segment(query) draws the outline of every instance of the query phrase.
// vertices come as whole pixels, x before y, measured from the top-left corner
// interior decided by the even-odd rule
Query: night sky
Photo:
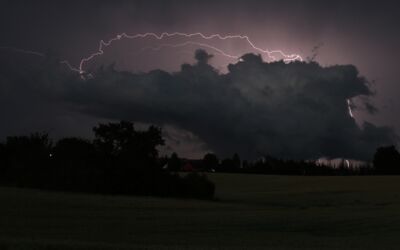
[[[266,153],[285,158],[308,159],[324,157],[369,160],[378,145],[397,143],[397,135],[400,131],[398,69],[400,34],[398,30],[400,5],[397,1],[184,1],[0,1],[0,118],[0,138],[38,131],[48,131],[52,137],[75,136],[89,137],[93,126],[100,122],[124,119],[134,121],[140,125],[153,124],[163,126],[168,145],[164,152],[178,151],[182,156],[201,157],[207,150],[228,156],[237,151],[246,158],[255,158]],[[159,35],[163,32],[201,33],[205,35],[246,35],[258,49],[281,50],[287,54],[299,54],[305,62],[275,62],[265,53],[255,50],[245,39],[227,39],[173,36],[160,41],[151,37],[136,39],[122,39],[105,48],[103,54],[84,64],[84,75],[73,71],[59,61],[66,60],[76,69],[82,59],[98,51],[100,39],[107,41],[124,32],[130,35],[152,32]],[[229,55],[244,56],[240,60],[221,55],[220,50]],[[274,53],[278,60],[286,58]]]

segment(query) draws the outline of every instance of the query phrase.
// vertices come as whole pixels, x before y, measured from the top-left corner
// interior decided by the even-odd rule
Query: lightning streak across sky
[[[37,56],[40,57],[46,57],[46,54],[40,52],[28,50],[18,48],[9,46],[0,46],[0,50],[5,50],[14,51],[20,53]],[[65,64],[71,71],[76,71],[74,72],[83,73],[78,69],[77,69],[70,64],[67,60],[60,61],[61,64]]]
[[[84,65],[89,62],[105,53],[104,49],[112,45],[116,41],[124,39],[137,39],[152,38],[158,40],[162,40],[165,38],[177,37],[192,38],[199,38],[205,40],[220,39],[218,40],[238,39],[243,40],[254,50],[262,54],[266,54],[271,60],[275,61],[277,57],[273,54],[277,54],[281,56],[285,62],[290,62],[298,60],[302,61],[303,59],[299,54],[286,54],[281,50],[269,50],[258,47],[252,42],[248,36],[244,35],[223,35],[219,34],[205,35],[199,32],[193,33],[172,32],[174,33],[163,32],[159,35],[150,32],[148,33],[142,33],[131,35],[124,33],[119,34],[107,41],[100,40],[97,51],[86,57],[81,58],[78,67],[73,66],[68,60],[64,60],[60,61],[61,64],[65,64],[71,71],[77,72],[82,75],[86,73],[84,69]],[[219,54],[228,58],[235,59],[240,59],[240,55],[232,55],[215,46],[205,43],[193,41],[186,41],[186,42],[174,44],[162,44],[156,47],[148,47],[141,49],[143,50],[152,49],[150,50],[158,51],[166,47],[175,48],[193,45],[210,49],[215,51]],[[10,50],[22,53],[43,57],[47,56],[44,53],[12,47],[0,46],[0,49]],[[350,117],[354,118],[351,107],[351,103],[350,99],[347,99],[348,110]]]
[[[67,60],[63,60],[59,63],[65,64],[70,70],[83,74],[87,73],[84,69],[85,64],[91,61],[95,58],[104,54],[105,53],[104,49],[112,45],[116,41],[124,39],[137,39],[152,38],[158,40],[175,37],[181,37],[190,39],[195,38],[201,39],[209,41],[215,39],[226,41],[224,40],[236,39],[243,40],[255,51],[263,55],[267,55],[273,61],[277,60],[275,55],[279,55],[286,62],[290,62],[298,60],[302,61],[303,60],[301,56],[297,54],[286,54],[281,50],[270,50],[257,47],[251,39],[246,35],[224,35],[218,34],[206,35],[200,32],[192,33],[173,32],[173,33],[164,32],[159,34],[149,32],[147,33],[142,33],[131,35],[126,34],[128,33],[122,33],[115,36],[107,41],[101,40],[99,42],[98,50],[88,56],[80,59],[79,66],[74,66]],[[187,46],[190,45],[195,45],[211,49],[223,56],[233,59],[240,59],[240,55],[232,55],[225,52],[221,49],[208,43],[204,43],[193,41],[185,41],[187,42],[176,44],[163,44],[157,47],[149,48],[155,50],[155,51],[165,47],[170,47],[174,48]],[[43,53],[10,47],[0,47],[0,49],[8,49],[23,53],[37,55],[37,56],[46,57]]]
[[[41,57],[45,57],[47,56],[43,53],[29,50],[26,50],[18,48],[7,46],[0,46],[0,49],[3,50],[8,50],[17,52],[27,54],[33,55]]]
[[[84,64],[91,61],[96,57],[100,56],[104,54],[104,48],[111,46],[114,42],[123,39],[141,39],[150,37],[158,40],[162,40],[165,38],[177,37],[192,38],[199,38],[204,40],[208,40],[217,39],[221,40],[238,39],[246,41],[247,44],[251,46],[252,49],[259,53],[263,54],[267,54],[267,56],[273,60],[277,60],[274,54],[277,54],[284,58],[282,59],[287,62],[299,60],[301,61],[303,60],[301,56],[297,54],[286,54],[281,50],[269,50],[258,47],[252,42],[248,36],[244,35],[221,35],[219,34],[205,35],[199,32],[195,33],[190,33],[174,32],[172,33],[164,32],[159,35],[155,33],[142,33],[133,35],[129,35],[125,33],[119,34],[107,41],[100,40],[98,50],[87,57],[81,59],[78,67],[73,69],[81,73],[85,72],[84,68]],[[211,45],[204,43],[198,43],[193,41],[189,41],[184,43],[178,44],[164,44],[159,47],[180,47],[188,45],[197,45],[202,47],[206,47],[212,49],[216,51],[220,54],[227,57],[235,59],[239,59],[239,56],[226,54],[223,50]]]
[[[148,33],[142,33],[131,35],[124,33],[119,34],[107,41],[101,40],[100,39],[97,51],[86,57],[81,58],[78,67],[73,66],[68,60],[64,60],[60,61],[61,64],[65,64],[71,71],[77,72],[82,75],[86,73],[84,69],[84,65],[89,62],[105,53],[104,49],[112,45],[116,41],[124,39],[137,39],[152,38],[158,40],[162,40],[165,38],[177,37],[192,38],[199,38],[207,41],[214,39],[222,40],[237,39],[243,40],[254,50],[262,54],[266,54],[271,60],[275,61],[277,57],[273,54],[277,54],[281,56],[285,62],[290,62],[298,60],[302,61],[303,59],[299,54],[286,54],[281,50],[269,50],[258,47],[253,43],[247,35],[223,35],[219,34],[205,35],[199,32],[193,33],[172,32],[174,33],[163,32],[159,35],[150,32]],[[141,50],[150,49],[154,51],[158,51],[166,47],[175,48],[193,45],[210,49],[215,51],[219,54],[228,58],[235,59],[240,59],[240,55],[235,55],[229,54],[217,47],[210,44],[193,41],[186,41],[186,42],[174,44],[162,44],[156,47],[146,47]],[[0,46],[0,49],[12,50],[18,52],[43,57],[47,56],[43,53],[11,47]],[[349,115],[354,118],[351,107],[351,101],[347,98],[347,103]]]

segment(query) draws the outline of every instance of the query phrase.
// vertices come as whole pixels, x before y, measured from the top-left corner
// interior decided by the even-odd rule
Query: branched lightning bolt
[[[21,53],[33,55],[41,57],[45,57],[47,56],[43,53],[35,51],[27,50],[14,47],[8,46],[0,46],[0,49],[3,50],[9,50]]]
[[[76,68],[69,63],[70,62],[66,60],[62,60],[61,62],[60,60],[60,63],[65,65],[72,71],[77,72],[82,75],[82,74],[86,73],[84,71],[77,68]]]
[[[104,54],[104,49],[112,45],[116,41],[124,39],[138,39],[151,38],[159,40],[163,40],[165,38],[177,37],[192,38],[200,38],[204,40],[208,40],[217,39],[221,40],[236,39],[244,40],[252,49],[262,54],[267,54],[267,56],[273,60],[276,60],[275,53],[281,56],[285,62],[299,61],[303,61],[303,58],[297,54],[286,54],[281,50],[270,50],[257,47],[250,39],[247,35],[221,35],[219,34],[205,35],[199,32],[193,33],[174,32],[172,33],[164,32],[158,35],[155,33],[148,32],[150,33],[141,33],[133,35],[129,35],[126,33],[121,33],[110,39],[108,41],[100,40],[97,51],[86,57],[81,58],[78,67],[73,66],[68,60],[63,60],[59,62],[65,65],[72,71],[79,73],[83,79],[86,73],[83,66],[95,58]],[[240,59],[240,55],[232,55],[225,52],[221,49],[215,46],[209,45],[211,44],[192,41],[186,41],[186,42],[175,44],[162,44],[157,47],[147,47],[142,49],[144,50],[151,49],[155,51],[161,50],[163,48],[168,47],[175,48],[194,45],[211,49],[223,56],[233,59]],[[47,57],[44,53],[12,47],[4,46],[0,46],[0,49],[6,50],[10,50],[18,52],[43,57]],[[347,101],[348,112],[351,118],[354,118],[351,106],[351,102],[348,98]]]
[[[111,46],[114,42],[123,39],[140,39],[150,37],[159,40],[163,40],[164,38],[177,37],[181,37],[190,38],[197,37],[205,40],[220,39],[218,40],[239,39],[244,40],[256,51],[263,54],[267,54],[272,60],[276,60],[273,54],[279,54],[285,59],[283,60],[287,62],[299,60],[303,60],[301,56],[297,54],[286,54],[281,50],[271,50],[263,49],[258,47],[252,42],[248,36],[244,35],[221,35],[219,34],[205,35],[199,32],[194,33],[190,33],[174,32],[172,33],[164,32],[158,35],[155,33],[148,32],[150,33],[142,33],[133,35],[129,35],[125,33],[121,33],[110,39],[108,41],[100,40],[98,50],[87,57],[81,59],[78,67],[73,69],[82,73],[84,73],[84,64],[91,61],[96,57],[100,56],[104,54],[104,48]],[[214,46],[207,44],[190,41],[182,44],[172,45],[177,47],[181,46],[185,46],[191,44],[196,44],[203,47],[207,47],[214,50],[227,57],[237,59],[238,56],[228,54]],[[164,45],[165,47],[169,45]]]
[[[14,51],[20,53],[37,56],[40,57],[46,57],[46,54],[44,53],[30,50],[22,49],[14,47],[8,46],[0,46],[0,50],[5,50]],[[78,69],[72,66],[67,60],[62,60],[64,61],[60,61],[60,64],[64,64],[72,71],[78,72],[79,73],[83,73]]]
[[[281,50],[269,50],[258,47],[253,43],[247,35],[224,35],[218,34],[206,35],[200,32],[192,33],[173,32],[173,33],[164,32],[160,34],[150,32],[148,33],[142,33],[131,35],[124,33],[119,34],[112,38],[106,41],[100,39],[98,48],[95,52],[86,57],[81,58],[78,66],[76,67],[71,64],[68,60],[64,60],[60,61],[61,64],[65,64],[71,71],[77,72],[82,75],[86,73],[84,69],[85,64],[97,57],[102,55],[105,53],[104,49],[112,45],[116,41],[124,39],[137,39],[152,38],[158,40],[162,40],[166,38],[176,37],[193,38],[199,38],[205,40],[209,40],[216,39],[221,40],[238,39],[243,40],[254,50],[262,54],[267,54],[267,56],[273,60],[276,60],[275,53],[281,56],[285,62],[290,62],[298,60],[302,61],[303,60],[301,56],[297,54],[286,54]],[[159,50],[165,47],[182,47],[190,45],[195,45],[211,49],[224,56],[233,59],[239,59],[240,55],[232,55],[225,52],[221,49],[207,43],[203,43],[192,41],[188,41],[180,44],[164,44],[154,48],[149,48],[155,50]],[[45,54],[38,52],[9,47],[0,47],[0,49],[10,49],[18,52],[45,57]]]

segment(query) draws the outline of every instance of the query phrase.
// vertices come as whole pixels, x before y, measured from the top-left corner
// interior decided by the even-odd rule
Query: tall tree
[[[180,158],[178,157],[177,153],[174,152],[168,160],[168,169],[171,171],[180,171],[182,163]]]
[[[98,126],[93,128],[95,135],[94,143],[100,152],[112,159],[128,164],[134,164],[143,166],[147,164],[154,164],[158,155],[157,146],[164,145],[164,140],[162,137],[162,132],[160,128],[151,125],[146,131],[136,131],[132,122],[122,121],[118,123],[100,124]]]
[[[387,147],[382,147],[378,148],[374,156],[374,160],[373,161],[374,167],[378,174],[399,174],[400,172],[400,154],[397,150],[395,146],[389,146]]]
[[[210,170],[214,170],[218,168],[219,163],[218,159],[216,155],[211,153],[207,153],[202,160],[204,169],[208,171]]]

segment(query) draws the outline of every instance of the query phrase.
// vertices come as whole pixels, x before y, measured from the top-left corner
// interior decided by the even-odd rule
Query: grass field
[[[0,188],[0,249],[174,249],[346,249],[400,249],[400,177],[300,177],[214,174],[209,176],[216,184],[218,201],[203,201],[132,197],[114,197],[94,195],[70,194],[11,188]]]

